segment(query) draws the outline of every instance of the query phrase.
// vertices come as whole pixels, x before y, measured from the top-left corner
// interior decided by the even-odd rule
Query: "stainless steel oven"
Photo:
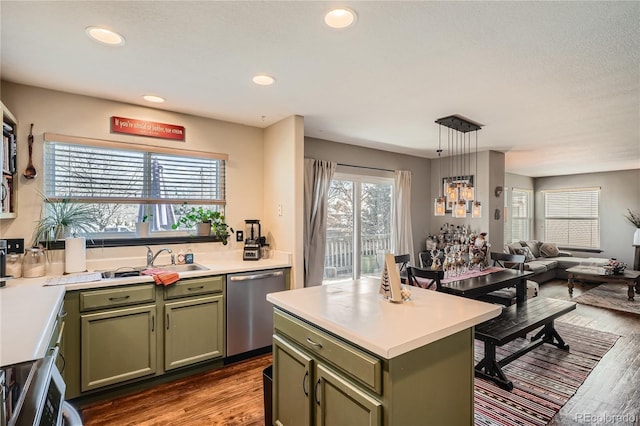
[[[0,418],[4,421],[0,426],[55,426],[64,425],[71,426],[82,425],[81,418],[72,406],[64,401],[64,397],[66,386],[56,366],[55,361],[58,355],[58,347],[52,349],[49,355],[37,361],[2,368],[0,377],[4,376],[3,395]]]

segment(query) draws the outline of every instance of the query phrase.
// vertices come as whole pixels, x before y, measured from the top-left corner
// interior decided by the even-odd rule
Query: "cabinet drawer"
[[[180,280],[171,286],[165,288],[165,299],[170,299],[182,297],[198,295],[218,292],[222,292],[224,285],[224,275],[219,276],[213,276],[198,278]]]
[[[80,293],[80,310],[83,311],[101,309],[110,307],[123,306],[141,303],[154,302],[155,298],[154,284],[146,284],[137,286],[130,286],[83,292]]]
[[[381,394],[381,361],[377,358],[297,318],[276,309],[274,313],[274,327],[277,333],[286,335],[311,352],[318,355],[352,378],[378,393]]]

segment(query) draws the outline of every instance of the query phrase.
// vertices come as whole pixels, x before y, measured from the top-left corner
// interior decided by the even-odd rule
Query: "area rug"
[[[634,301],[628,301],[628,286],[623,284],[605,283],[587,291],[581,295],[573,299],[577,303],[632,313],[640,314],[640,295],[636,294]]]
[[[556,321],[556,329],[570,347],[568,352],[551,345],[544,344],[515,360],[502,369],[515,386],[511,392],[503,390],[491,382],[475,377],[475,395],[474,413],[476,426],[503,425],[541,426],[548,424],[551,419],[578,389],[599,361],[621,336]],[[497,349],[497,358],[500,359],[526,345],[528,341],[518,339]],[[483,343],[475,340],[475,354],[477,363],[483,355]]]

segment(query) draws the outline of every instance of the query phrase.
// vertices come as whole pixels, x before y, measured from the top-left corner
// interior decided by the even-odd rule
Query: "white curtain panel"
[[[395,232],[395,255],[408,254],[411,256],[411,265],[417,265],[414,262],[413,243],[411,216],[411,172],[400,170],[395,171],[395,198],[393,220],[393,228]]]
[[[328,202],[328,194],[337,163],[333,162],[310,159],[305,159],[304,198],[304,212],[305,216],[304,229],[304,287],[321,286],[323,277],[326,240],[326,234]]]

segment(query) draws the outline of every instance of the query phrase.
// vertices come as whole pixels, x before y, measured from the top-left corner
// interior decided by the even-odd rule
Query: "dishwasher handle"
[[[231,276],[228,278],[232,281],[241,281],[254,280],[272,277],[279,277],[284,275],[283,271],[276,271],[272,272],[264,273],[249,275]]]

